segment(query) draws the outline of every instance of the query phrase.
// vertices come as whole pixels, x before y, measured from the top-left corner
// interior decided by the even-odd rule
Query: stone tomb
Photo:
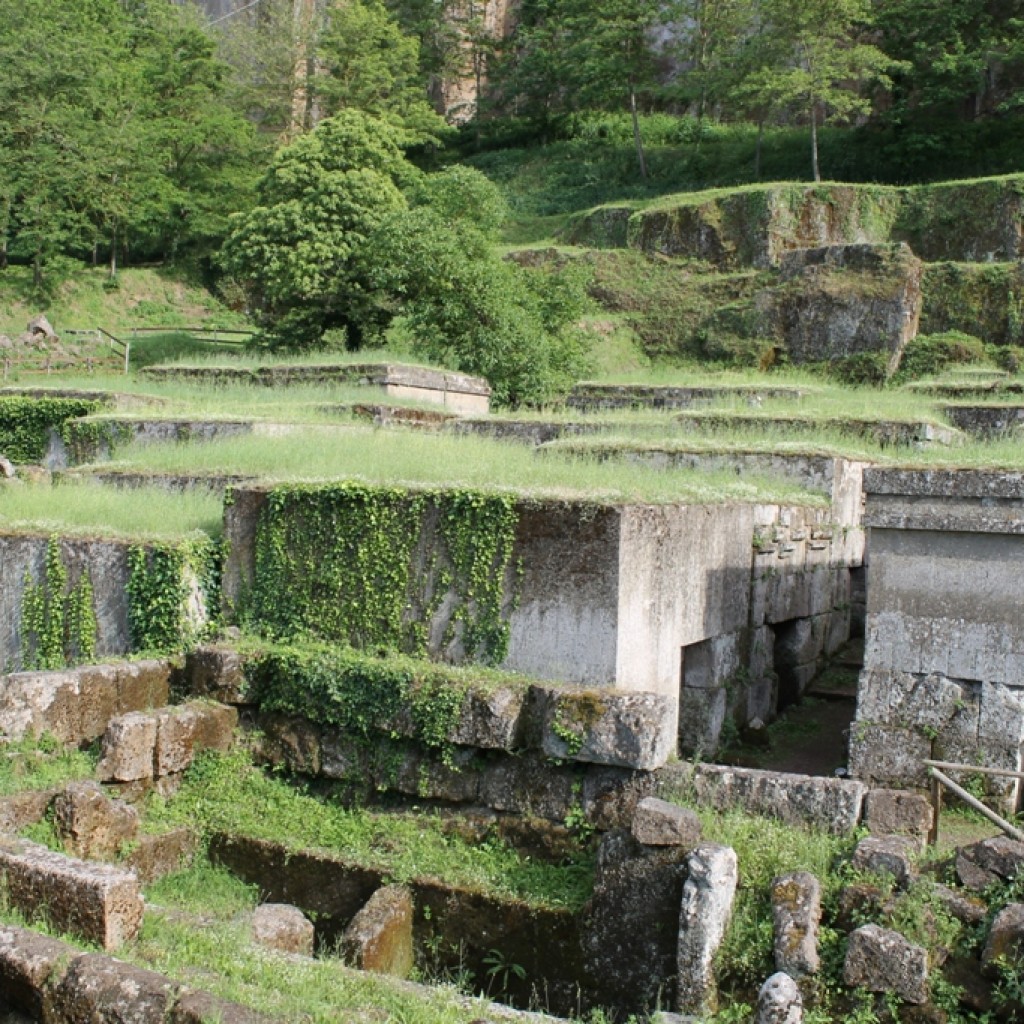
[[[867,597],[865,665],[860,681],[850,766],[857,775],[875,785],[921,787],[927,783],[926,758],[1021,771],[1024,729],[1024,474],[975,470],[922,470],[872,469],[865,472],[866,523],[870,528],[871,572]],[[988,783],[1012,812],[1019,804],[1019,781],[991,778]]]

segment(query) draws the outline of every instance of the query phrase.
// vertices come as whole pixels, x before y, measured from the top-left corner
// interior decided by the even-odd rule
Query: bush
[[[881,386],[886,383],[888,376],[888,354],[880,352],[862,352],[841,358],[829,364],[829,374],[842,383],[854,386]]]
[[[907,344],[899,366],[892,379],[897,383],[935,376],[951,365],[966,364],[986,361],[986,353],[984,343],[976,337],[957,331],[950,331],[932,335],[919,335]]]

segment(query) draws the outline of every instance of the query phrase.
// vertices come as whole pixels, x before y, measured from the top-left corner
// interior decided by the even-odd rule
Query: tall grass
[[[123,491],[107,488],[90,481],[77,479],[65,481],[53,486],[8,485],[0,489],[0,531],[37,532],[145,538],[176,538],[198,531],[214,536],[220,535],[222,524],[222,504],[218,497],[201,490],[177,494],[153,487]]]
[[[283,437],[242,436],[201,444],[125,448],[115,466],[154,472],[187,473],[191,471],[235,473],[276,480],[298,479],[315,480],[356,478],[374,482],[503,490],[540,497],[617,502],[713,502],[772,501],[816,505],[824,499],[780,481],[718,473],[710,474],[682,471],[653,471],[648,468],[554,455],[538,459],[531,448],[474,437],[460,437],[378,431],[360,426],[341,431],[306,426]]]

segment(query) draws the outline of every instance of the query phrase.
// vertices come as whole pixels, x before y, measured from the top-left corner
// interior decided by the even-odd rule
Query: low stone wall
[[[0,734],[9,741],[49,734],[64,743],[76,746],[96,740],[103,735],[110,720],[115,716],[166,705],[176,668],[168,661],[140,661],[103,665],[95,665],[60,671],[14,673],[0,678]]]
[[[71,592],[87,575],[91,591],[92,611],[95,618],[94,656],[99,659],[124,655],[132,652],[132,637],[129,619],[129,584],[132,574],[130,552],[136,547],[149,551],[153,546],[148,542],[55,535],[61,563],[66,574],[65,593]],[[10,671],[32,663],[31,636],[26,635],[25,601],[28,585],[48,587],[46,568],[51,536],[31,533],[0,533],[0,666]],[[199,629],[206,620],[206,606],[199,579],[192,568],[186,566],[183,571],[182,646],[191,630]]]
[[[52,446],[48,464],[53,468],[111,459],[116,449],[129,444],[143,445],[210,441],[230,437],[249,435],[254,432],[254,421],[221,419],[205,420],[192,419],[138,418],[93,416],[81,418],[70,423],[66,429],[67,441],[62,452]]]
[[[236,1024],[273,1024],[269,1019],[244,1007],[186,987],[162,975],[101,955],[83,953],[66,942],[12,926],[0,926],[0,988],[4,1005],[27,1015],[32,1022],[44,1020],[52,1024],[80,1024],[82,1020],[125,1021],[167,1021],[171,1024],[198,1024],[215,1019]]]
[[[765,400],[799,400],[805,393],[801,389],[789,387],[718,386],[672,386],[599,384],[585,381],[573,387],[566,400],[567,406],[585,412],[637,408],[664,409],[685,409],[727,401],[738,401],[753,406],[761,405]]]
[[[804,437],[829,429],[848,436],[867,438],[883,446],[923,447],[954,444],[964,436],[955,429],[934,422],[864,419],[819,419],[795,416],[772,416],[738,413],[704,412],[677,415],[676,421],[685,429],[700,433],[724,430],[772,431]]]
[[[868,593],[866,648],[851,755],[851,767],[858,776],[879,785],[922,786],[926,783],[925,757],[1021,771],[1024,736],[1024,620],[1021,616],[1021,580],[1024,569],[1024,479],[1021,474],[968,470],[872,470],[864,474],[872,559]],[[1018,782],[989,779],[989,788],[1002,795],[1010,809],[1016,809]]]
[[[181,380],[215,385],[221,383],[242,383],[276,387],[307,384],[345,384],[380,388],[389,397],[422,401],[442,406],[456,414],[477,415],[489,412],[490,388],[484,379],[455,372],[403,364],[274,364],[251,368],[223,367],[156,366],[143,368],[142,376],[156,380]]]
[[[972,437],[984,440],[998,438],[1019,433],[1024,426],[1024,404],[987,404],[985,405],[947,405],[942,407],[943,414],[956,427]]]

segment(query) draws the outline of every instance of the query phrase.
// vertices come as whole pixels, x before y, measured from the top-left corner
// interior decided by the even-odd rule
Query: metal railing
[[[133,339],[137,339],[139,335],[148,333],[152,334],[159,333],[184,333],[196,335],[195,340],[209,342],[221,345],[229,345],[242,346],[258,332],[254,328],[244,329],[213,328],[201,327],[130,327],[129,331]]]
[[[994,811],[945,774],[945,770],[958,771],[1024,780],[1024,772],[932,760],[925,759],[923,763],[928,769],[931,780],[931,790],[933,813],[932,827],[928,842],[934,846],[938,836],[939,818],[942,805],[942,787],[946,787],[969,806],[981,814],[1013,839],[1024,842],[1024,833]]]

